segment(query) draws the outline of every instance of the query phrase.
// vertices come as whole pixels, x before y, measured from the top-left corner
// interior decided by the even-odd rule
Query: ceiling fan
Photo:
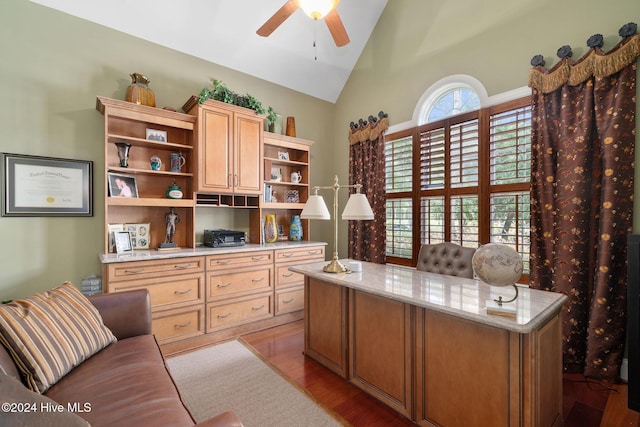
[[[342,21],[336,9],[341,0],[289,0],[257,30],[257,34],[264,37],[268,36],[299,8],[303,10],[308,16],[314,20],[324,19],[336,45],[339,47],[349,44],[350,40]]]

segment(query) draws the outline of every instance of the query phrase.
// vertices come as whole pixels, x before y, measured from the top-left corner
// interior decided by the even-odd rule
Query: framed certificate
[[[2,165],[2,216],[93,216],[93,162],[90,161],[1,153]]]
[[[114,235],[116,250],[117,254],[125,253],[133,251],[132,250],[131,236],[129,231],[115,231]]]

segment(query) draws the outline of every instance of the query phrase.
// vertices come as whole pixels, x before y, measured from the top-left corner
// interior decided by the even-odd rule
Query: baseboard
[[[628,358],[623,358],[623,359],[620,370],[620,376],[623,381],[628,382]]]

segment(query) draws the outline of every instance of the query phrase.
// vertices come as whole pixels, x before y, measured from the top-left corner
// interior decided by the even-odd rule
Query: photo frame
[[[299,194],[298,190],[287,190],[285,194],[285,202],[288,203],[299,203]]]
[[[116,253],[120,254],[125,253],[132,252],[131,236],[129,231],[115,231],[114,234],[115,245],[116,249]]]
[[[115,234],[116,232],[125,231],[125,225],[123,224],[108,224],[107,227],[108,238],[109,244],[108,252],[113,253],[117,252],[116,251],[115,240]]]
[[[113,173],[108,173],[109,196],[112,197],[138,198],[139,197],[136,179],[134,176],[125,175]]]
[[[150,223],[128,223],[124,225],[126,231],[130,233],[132,249],[135,250],[140,250],[149,249],[150,241]]]
[[[271,170],[270,181],[277,182],[281,182],[282,180],[282,172],[281,168],[277,167],[272,167]]]
[[[167,133],[166,131],[148,128],[146,128],[146,139],[148,140],[160,142],[167,142]]]
[[[284,160],[289,161],[289,153],[285,151],[278,151],[278,159],[280,160]]]
[[[36,156],[7,153],[1,153],[2,171],[2,216],[93,216],[93,161]]]

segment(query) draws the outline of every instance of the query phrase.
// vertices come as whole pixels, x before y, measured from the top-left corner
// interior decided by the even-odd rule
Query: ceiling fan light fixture
[[[295,0],[299,8],[303,10],[304,13],[314,20],[318,20],[323,18],[338,6],[340,0]]]

